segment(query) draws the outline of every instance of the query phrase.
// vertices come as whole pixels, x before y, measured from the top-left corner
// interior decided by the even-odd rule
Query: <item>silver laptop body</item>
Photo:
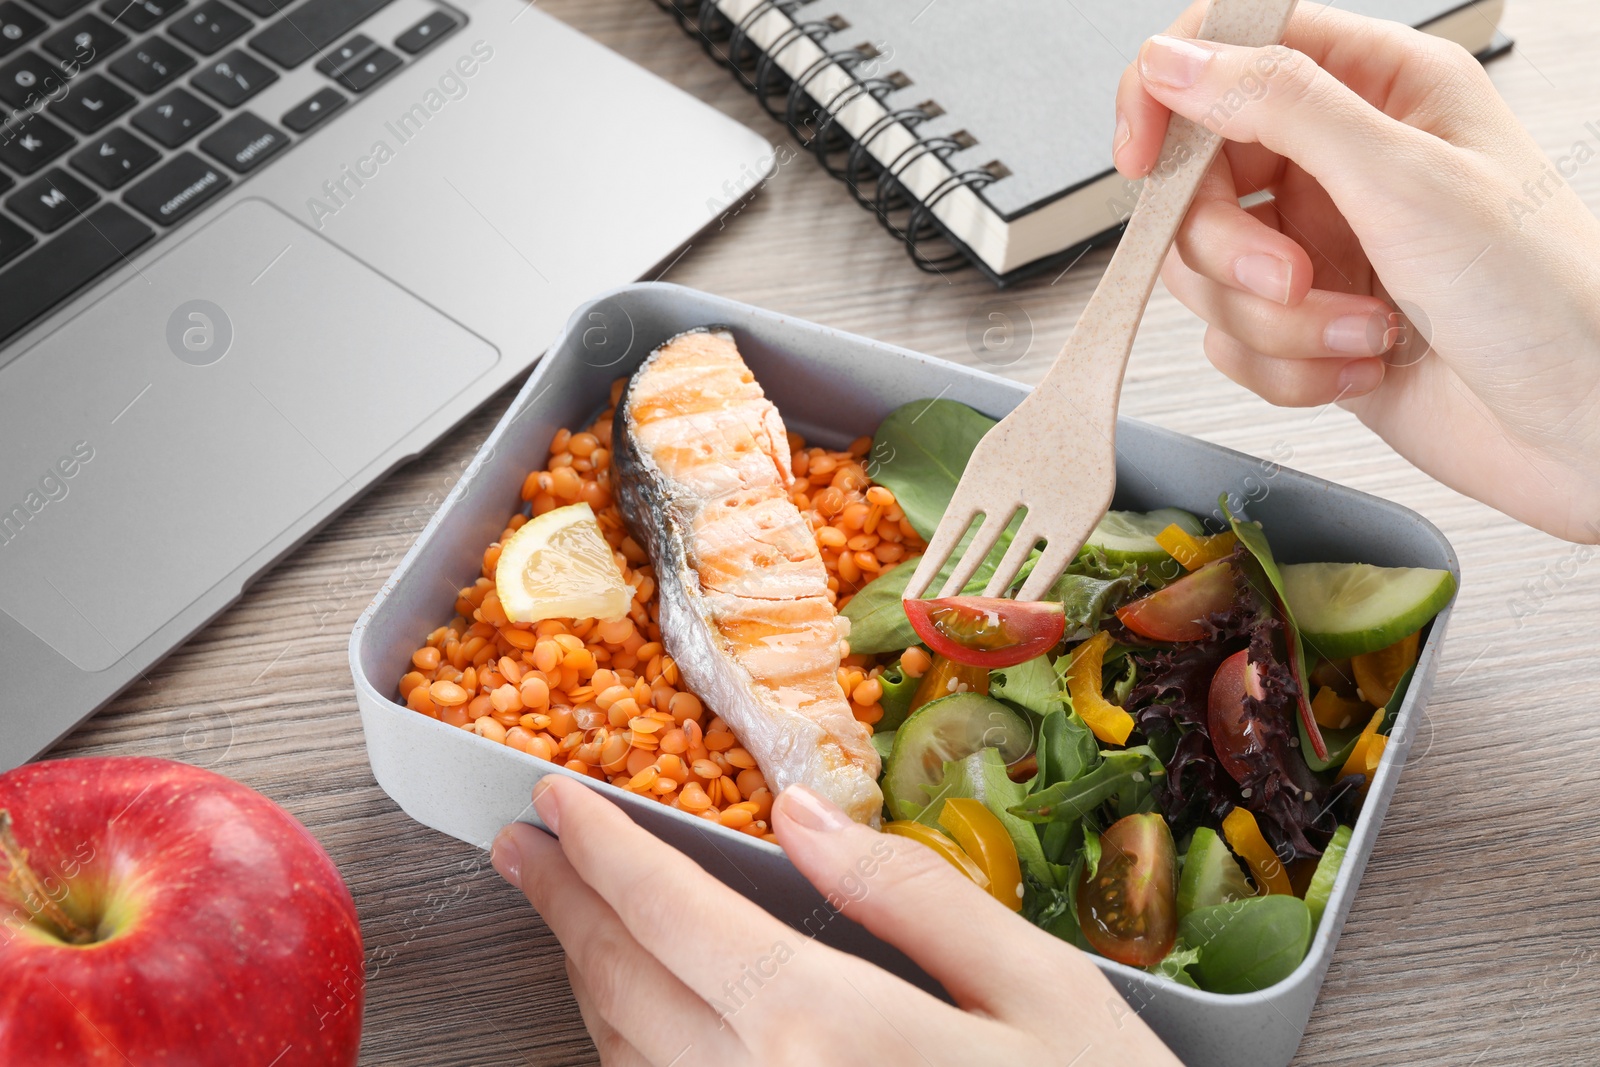
[[[584,297],[656,271],[771,170],[772,148],[759,137],[519,0],[145,0],[132,20],[112,17],[127,0],[98,1],[46,22],[0,60],[0,80],[22,54],[53,63],[51,48],[128,42],[91,58],[40,113],[76,143],[30,174],[11,173],[1,213],[32,245],[0,266],[0,321],[16,322],[51,284],[45,248],[86,224],[112,244],[116,262],[92,283],[8,337],[0,353],[0,770],[31,759],[239,597],[244,587],[380,476],[419,453],[532,363]],[[117,97],[138,49],[197,61],[160,92]],[[161,103],[174,87],[218,113],[198,133],[173,128],[187,108]],[[27,149],[16,135],[0,147],[0,175]],[[156,148],[157,163],[127,158],[129,142]],[[92,126],[120,104],[120,117],[88,134],[71,122]],[[113,169],[126,163],[141,173],[118,186]],[[147,177],[172,164],[165,186],[147,188]],[[76,212],[53,231],[50,212]],[[318,46],[310,53],[279,22]],[[212,49],[211,32],[238,37]]]

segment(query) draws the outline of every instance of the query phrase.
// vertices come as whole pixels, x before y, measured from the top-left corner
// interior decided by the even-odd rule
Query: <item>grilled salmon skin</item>
[[[733,729],[775,793],[798,782],[833,800],[856,821],[877,825],[883,802],[876,780],[881,766],[867,726],[855,719],[838,679],[841,636],[814,534],[787,494],[793,478],[784,423],[724,330],[708,329],[679,334],[654,351],[631,378],[619,402],[612,434],[619,505],[633,533],[646,544],[656,571],[662,639],[687,686]]]

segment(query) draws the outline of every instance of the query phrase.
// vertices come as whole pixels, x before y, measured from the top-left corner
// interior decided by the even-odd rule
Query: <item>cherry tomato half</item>
[[[1157,812],[1125,816],[1101,835],[1101,859],[1092,878],[1086,868],[1077,887],[1078,915],[1083,934],[1093,948],[1103,956],[1133,967],[1150,967],[1168,955],[1176,939],[1177,924],[1175,890],[1176,874],[1175,846],[1168,825]]]
[[[1247,694],[1259,700],[1266,696],[1259,679],[1258,668],[1247,661],[1248,651],[1241,651],[1225,659],[1213,676],[1208,699],[1208,726],[1212,744],[1223,767],[1237,782],[1246,783],[1252,770],[1247,757],[1266,752],[1266,743],[1256,733],[1256,720],[1244,713],[1244,699]]]
[[[915,632],[933,651],[957,662],[991,669],[1013,666],[1048,652],[1061,640],[1065,627],[1064,607],[1060,602],[1027,602],[1001,598],[963,596],[922,600],[903,600],[903,606]]]
[[[1226,561],[1219,561],[1207,565],[1147,596],[1117,609],[1117,617],[1129,629],[1146,638],[1172,642],[1200,640],[1209,636],[1210,631],[1203,621],[1210,615],[1228,609],[1236,594],[1233,567]]]

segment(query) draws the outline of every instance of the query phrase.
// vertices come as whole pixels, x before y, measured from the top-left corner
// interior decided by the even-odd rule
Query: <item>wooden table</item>
[[[1125,413],[1284,463],[1406,504],[1439,526],[1458,548],[1465,577],[1436,689],[1300,1052],[1301,1064],[1570,1064],[1600,1061],[1600,789],[1596,776],[1600,682],[1600,550],[1576,548],[1525,528],[1419,474],[1344,412],[1276,410],[1222,378],[1201,355],[1201,324],[1159,289],[1132,357],[1123,404]],[[233,776],[277,799],[312,829],[338,862],[360,908],[369,961],[364,1064],[592,1064],[595,1056],[567,987],[560,949],[544,925],[474,849],[410,822],[375,784],[366,761],[345,653],[349,629],[510,400],[508,389],[433,450],[392,476],[256,585],[239,603],[59,747],[55,754],[152,754],[187,759]],[[923,275],[835,183],[803,155],[787,164],[723,232],[704,236],[667,272],[667,279],[961,362],[975,362],[965,327],[998,299],[1022,307],[1033,328],[1032,349],[1005,373],[1035,381],[1074,323],[1107,258],[1098,252],[1065,273],[1001,296],[973,272]],[[1519,48],[1492,66],[1494,81],[1552,158],[1598,136],[1585,123],[1600,120],[1600,27],[1589,0],[1513,0],[1505,24]],[[792,146],[789,136],[646,0],[548,0],[543,7],[773,139]],[[1571,180],[1592,208],[1600,209],[1600,163],[1589,162]],[[449,880],[449,905],[427,894]]]

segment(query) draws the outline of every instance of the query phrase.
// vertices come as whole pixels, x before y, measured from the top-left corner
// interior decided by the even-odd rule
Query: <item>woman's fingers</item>
[[[1169,255],[1161,275],[1170,293],[1208,324],[1262,355],[1291,360],[1348,359],[1381,356],[1395,344],[1399,327],[1390,325],[1390,306],[1376,297],[1312,289],[1293,307],[1216,282],[1193,271],[1174,251]]]
[[[1228,159],[1221,155],[1205,177],[1178,235],[1175,248],[1183,263],[1195,273],[1220,284],[1286,307],[1300,303],[1311,289],[1314,269],[1309,255],[1297,242],[1241,207]]]
[[[1213,326],[1207,330],[1203,346],[1208,358],[1224,375],[1276,405],[1290,407],[1316,406],[1354,398],[1373,392],[1382,383],[1386,369],[1384,360],[1376,358],[1348,359],[1286,359],[1260,354]]]
[[[1397,173],[1420,169],[1436,154],[1437,140],[1381,112],[1305,54],[1286,47],[1244,48],[1163,35],[1145,41],[1136,64],[1141,85],[1155,100],[1231,141],[1257,143],[1294,162],[1328,188],[1336,199],[1371,188],[1375,182],[1395,182]],[[1372,167],[1375,156],[1387,160],[1382,168]],[[1133,142],[1123,156],[1136,156]]]
[[[568,954],[566,958],[566,970],[581,1016],[598,1052],[601,1067],[652,1067],[651,1062],[620,1034],[597,1009],[581,972]]]
[[[732,1033],[721,1027],[717,1014],[636,941],[606,902],[577,875],[556,840],[531,825],[514,823],[502,829],[493,845],[492,860],[500,874],[523,891],[565,948],[569,965],[586,975],[586,995],[591,1009],[596,1011],[630,1044],[652,1061],[667,1063],[691,1044],[724,1058],[735,1051]]]
[[[1242,59],[1228,64],[1228,72],[1186,89],[1190,105],[1203,96],[1206,104],[1196,111],[1176,104],[1168,80],[1146,78],[1146,63],[1163,61],[1147,46],[1124,72],[1117,91],[1118,147],[1114,162],[1126,177],[1141,177],[1155,165],[1171,109],[1175,109],[1234,140],[1266,140],[1235,136],[1217,124],[1229,114],[1282,90],[1284,71],[1272,58],[1292,50],[1310,65],[1328,71],[1328,80],[1348,87],[1349,95],[1383,113],[1453,142],[1488,148],[1506,136],[1505,123],[1476,98],[1485,78],[1480,66],[1457,46],[1397,23],[1365,18],[1332,8],[1302,3],[1291,20],[1281,49],[1235,49]],[[1198,33],[1207,0],[1197,0],[1168,30],[1163,38],[1190,39]],[[1307,135],[1314,135],[1322,130],[1321,121],[1305,123]]]
[[[807,973],[807,956],[799,951],[801,939],[795,932],[706,873],[689,858],[638,826],[619,808],[581,784],[552,774],[535,786],[534,805],[542,820],[560,837],[558,853],[581,880],[608,905],[632,939],[702,1000],[723,1006],[723,1022],[743,1034],[760,1027],[775,1013],[781,1017],[800,994],[793,991]],[[730,1006],[730,990],[738,990],[752,968],[772,971],[765,984],[779,983],[790,991],[749,996]],[[592,982],[596,977],[582,959],[578,962]]]
[[[1031,1030],[1042,1018],[1059,1016],[1062,1006],[1055,982],[1063,979],[1048,970],[1058,962],[1082,960],[1083,972],[1075,977],[1093,988],[1100,982],[1097,970],[1057,939],[1018,918],[934,852],[906,838],[882,834],[849,820],[839,809],[802,786],[791,786],[778,796],[774,806],[774,827],[786,852],[803,874],[826,895],[830,905],[900,950],[942,984],[960,1007],[979,1010]],[[1023,984],[1015,980],[1018,959],[1028,959],[1043,977]]]

